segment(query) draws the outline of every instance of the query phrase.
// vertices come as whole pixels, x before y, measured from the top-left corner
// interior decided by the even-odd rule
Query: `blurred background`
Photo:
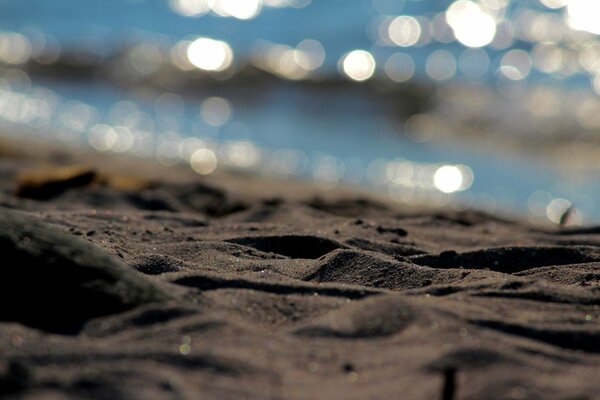
[[[94,2],[62,0],[1,0],[0,5],[0,135],[51,139],[69,146],[155,159],[166,165],[187,164],[199,174],[209,174],[219,168],[238,169],[273,176],[311,179],[324,189],[346,186],[367,187],[400,203],[433,205],[461,209],[474,207],[492,212],[515,213],[534,220],[558,223],[565,210],[576,207],[569,224],[600,222],[600,207],[594,204],[600,193],[600,74],[600,2],[592,0],[108,0]]]

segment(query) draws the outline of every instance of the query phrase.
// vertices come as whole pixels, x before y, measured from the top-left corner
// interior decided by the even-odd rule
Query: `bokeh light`
[[[401,53],[395,53],[389,57],[385,64],[384,68],[387,75],[394,81],[400,83],[405,82],[409,80],[413,77],[415,69],[415,65],[413,60],[411,56],[407,54]]]
[[[251,19],[257,16],[261,11],[263,3],[261,0],[169,0],[169,5],[172,11],[180,15],[187,17],[199,17],[204,15],[210,11],[216,15],[223,17],[231,17],[243,20]],[[268,5],[275,6],[287,6],[291,4],[282,4],[283,2],[270,1]]]
[[[325,59],[325,50],[319,41],[312,39],[305,39],[298,44],[296,48],[297,52],[295,54],[296,62],[303,68],[311,71],[321,67]]]
[[[170,6],[173,11],[181,15],[188,17],[197,17],[206,14],[210,9],[209,2],[206,0],[170,0],[169,3]]]
[[[215,126],[222,126],[231,118],[232,112],[231,104],[225,99],[220,97],[210,97],[203,101],[200,108],[200,115],[203,120],[210,125]]]
[[[233,141],[224,144],[221,150],[223,156],[224,162],[231,166],[238,168],[246,169],[254,167],[260,162],[260,153],[256,146],[247,141]]]
[[[341,68],[344,74],[353,80],[358,81],[364,81],[372,77],[375,71],[376,63],[372,55],[368,52],[364,50],[353,50],[341,58]]]
[[[571,202],[566,199],[562,198],[555,198],[549,202],[546,208],[546,215],[550,221],[558,224],[561,220],[561,218],[566,211],[571,207]]]
[[[231,48],[226,42],[207,38],[198,38],[190,44],[187,50],[187,55],[190,62],[197,68],[208,71],[222,71],[228,68],[231,64],[233,60],[233,53]]]
[[[511,50],[502,57],[500,71],[502,73],[508,78],[512,80],[521,80],[527,77],[531,70],[533,63],[530,55],[526,52],[522,50],[517,49],[515,50]]]
[[[260,13],[262,6],[262,0],[211,0],[210,2],[212,11],[221,16],[228,16],[244,20],[255,18]]]
[[[433,79],[439,81],[450,79],[455,74],[457,66],[455,57],[449,52],[445,50],[436,50],[427,58],[426,65],[426,73]]]
[[[252,63],[262,69],[285,79],[294,80],[300,80],[308,78],[322,65],[325,59],[325,50],[319,41],[312,39],[304,39],[295,48],[291,46],[262,42],[255,47]]]
[[[217,164],[217,158],[214,152],[207,148],[200,148],[193,153],[190,159],[190,164],[193,170],[202,175],[206,175],[210,174],[216,170]]]
[[[564,7],[568,4],[568,0],[539,0],[543,5],[547,7],[552,9],[556,9]]]
[[[467,189],[472,184],[472,174],[466,165],[462,167],[450,165],[445,165],[438,168],[433,175],[433,183],[438,190],[444,193],[452,193],[458,191]]]
[[[554,43],[548,43],[542,42],[535,45],[532,54],[534,66],[539,70],[545,73],[550,74],[558,72],[563,68],[565,60],[565,55],[563,50]],[[589,56],[586,57],[585,50],[580,58],[582,66],[591,68],[598,60],[596,57],[591,56],[591,51],[588,52]]]
[[[3,33],[0,32],[0,63],[3,62],[8,64],[17,65],[23,64],[29,60],[32,52],[32,48],[28,39],[23,35],[15,32]]]
[[[591,0],[568,0],[567,10],[568,12],[568,24],[574,29],[585,31],[595,34],[600,35],[600,2]]]
[[[388,27],[388,31],[389,39],[398,46],[405,47],[411,46],[417,43],[421,35],[421,27],[418,21],[414,17],[408,16],[398,16],[392,20]]]
[[[493,17],[484,11],[481,6],[474,2],[466,0],[458,0],[451,4],[446,13],[446,19],[448,23],[453,30],[457,40],[466,46],[471,47],[482,47],[490,44],[493,40],[496,33],[496,22]]]

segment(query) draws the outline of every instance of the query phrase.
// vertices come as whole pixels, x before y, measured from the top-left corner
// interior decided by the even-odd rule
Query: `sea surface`
[[[600,187],[596,165],[576,164],[556,150],[585,138],[595,146],[600,112],[600,79],[595,80],[598,34],[576,8],[581,1],[487,1],[287,0],[129,0],[78,2],[63,0],[3,0],[0,7],[0,128],[21,135],[40,135],[76,145],[158,159],[165,164],[189,163],[200,173],[210,173],[217,167],[246,169],[272,175],[310,177],[325,189],[343,185],[358,185],[389,194],[397,202],[426,202],[460,208],[474,206],[491,211],[518,213],[534,219],[558,222],[562,213],[572,205],[577,210],[571,222],[588,224],[600,221]],[[66,53],[75,58],[94,57],[91,78],[80,79],[54,68]],[[415,109],[414,93],[427,92],[427,105]],[[472,118],[491,123],[470,134]],[[197,84],[195,70],[202,70],[211,85]],[[193,43],[215,45],[205,48],[194,58]],[[181,74],[176,83],[169,82],[169,67]],[[249,69],[264,71],[269,78],[246,73]],[[588,15],[599,11],[592,6]]]

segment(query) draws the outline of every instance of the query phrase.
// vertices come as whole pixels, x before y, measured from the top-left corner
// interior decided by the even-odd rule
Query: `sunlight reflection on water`
[[[228,85],[227,81],[276,86],[283,80],[310,88],[317,84],[326,89],[355,84],[397,102],[385,116],[402,138],[426,147],[456,143],[478,154],[506,152],[525,155],[543,150],[545,157],[577,171],[599,168],[600,160],[600,45],[598,25],[600,10],[597,2],[584,0],[542,0],[517,2],[506,0],[450,1],[433,5],[415,1],[372,0],[359,6],[319,4],[306,0],[164,0],[169,9],[156,11],[156,21],[178,16],[177,24],[188,26],[185,34],[176,25],[154,24],[166,31],[152,33],[136,29],[114,47],[115,40],[81,38],[80,44],[43,25],[44,21],[0,32],[0,118],[7,123],[30,128],[55,127],[60,141],[85,143],[99,150],[155,157],[166,166],[185,162],[200,174],[212,173],[218,165],[285,175],[309,175],[327,189],[344,182],[379,184],[397,201],[420,200],[423,194],[440,196],[438,202],[462,191],[464,204],[470,204],[472,186],[489,198],[479,203],[500,203],[492,182],[480,190],[482,166],[458,159],[450,147],[442,147],[436,159],[375,158],[371,153],[353,154],[331,147],[319,153],[297,144],[295,149],[272,145],[248,120],[248,113],[282,119],[277,130],[287,130],[285,117],[298,102],[281,103],[258,90],[268,100],[252,98],[240,103],[234,94],[203,89]],[[38,81],[57,72],[70,79],[79,72],[83,78],[92,76],[129,92],[127,99],[110,105],[90,103],[44,89]],[[565,201],[583,208],[583,215],[598,214],[585,198],[533,182],[525,193],[519,193],[522,210],[554,222]],[[307,124],[304,129],[314,142],[332,132],[342,138],[352,121],[343,126]],[[294,24],[297,34],[291,35],[284,17],[303,12],[315,18],[314,25]],[[435,106],[411,109],[416,95],[428,89]],[[352,111],[377,122],[385,112],[372,112],[361,106]],[[151,99],[152,110],[136,107],[137,99]],[[529,200],[538,191],[551,196],[542,203]],[[372,140],[372,133],[363,127],[365,149]],[[354,121],[334,107],[326,112]],[[320,122],[319,111],[305,119]],[[202,94],[193,101],[185,90]],[[211,21],[220,20],[233,34]],[[193,19],[207,25],[184,25]],[[142,0],[135,7],[151,7]],[[259,107],[273,107],[270,115]],[[301,142],[289,136],[291,144]]]

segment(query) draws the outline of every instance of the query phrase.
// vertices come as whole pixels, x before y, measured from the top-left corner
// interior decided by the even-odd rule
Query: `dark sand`
[[[183,168],[165,168],[152,163],[53,150],[49,145],[0,144],[0,274],[0,398],[15,399],[487,399],[600,399],[600,228],[556,229],[540,228],[479,213],[406,209],[350,191],[322,194],[308,185],[227,173],[202,178]]]

